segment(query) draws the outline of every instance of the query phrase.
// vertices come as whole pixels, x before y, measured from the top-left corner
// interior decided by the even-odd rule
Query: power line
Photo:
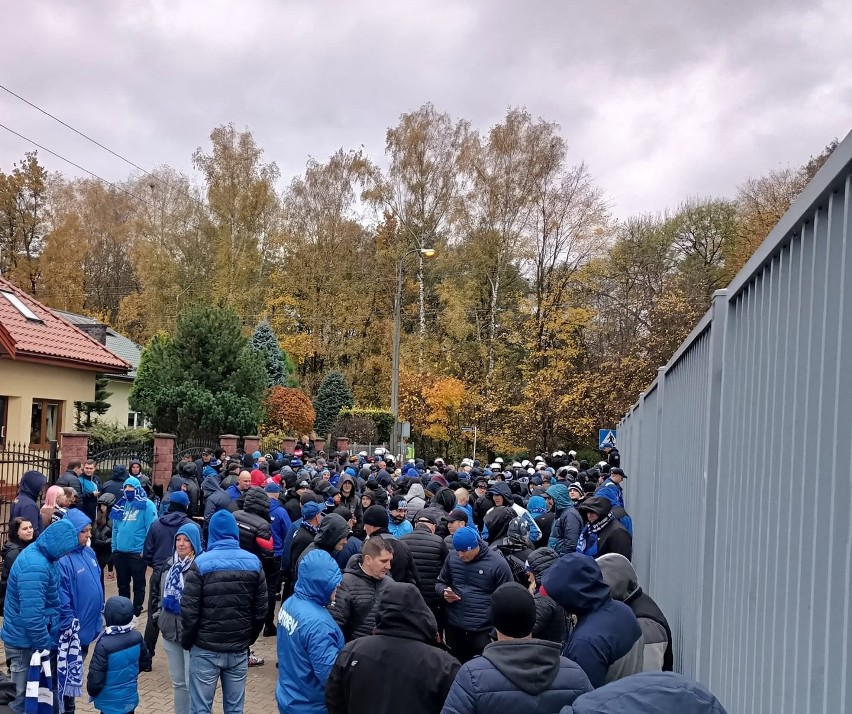
[[[143,203],[150,208],[151,207],[146,200],[141,198],[132,192],[102,177],[86,168],[29,138],[5,125],[0,122],[0,127],[10,133],[30,143],[49,154],[88,174],[115,189],[122,192]]]
[[[111,149],[95,139],[39,106],[0,83],[0,89],[11,95],[80,136],[117,158],[125,162],[136,169],[140,171],[146,176],[158,182],[167,188],[173,188],[173,186],[156,175]],[[201,206],[204,206],[197,198],[181,187],[177,187],[180,192]]]

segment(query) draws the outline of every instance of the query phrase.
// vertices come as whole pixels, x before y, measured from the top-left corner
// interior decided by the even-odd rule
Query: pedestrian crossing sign
[[[617,430],[613,429],[599,429],[599,449],[603,449],[607,445],[614,447],[616,446]]]

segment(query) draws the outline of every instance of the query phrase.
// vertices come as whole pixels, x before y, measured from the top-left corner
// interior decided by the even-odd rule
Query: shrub
[[[330,372],[324,378],[318,390],[314,405],[316,416],[314,428],[317,434],[322,437],[328,433],[342,409],[347,407],[351,408],[354,404],[354,399],[343,375],[339,372]]]
[[[386,443],[390,441],[391,433],[394,421],[393,414],[387,410],[376,408],[361,408],[355,407],[340,410],[339,418],[351,416],[365,417],[371,419],[377,430],[377,442],[369,441],[366,443]],[[352,438],[350,434],[339,434],[342,436],[349,436]]]
[[[267,431],[282,432],[294,435],[310,432],[316,417],[316,413],[309,397],[299,389],[288,387],[277,386],[272,388],[264,401],[266,417],[264,425]]]
[[[342,412],[332,426],[332,434],[334,439],[339,437],[346,436],[356,443],[366,443],[368,444],[377,443],[378,439],[378,430],[376,424],[369,416],[351,414],[343,415]]]

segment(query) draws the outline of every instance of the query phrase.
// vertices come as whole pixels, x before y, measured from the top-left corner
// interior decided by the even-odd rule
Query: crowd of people
[[[571,451],[538,456],[532,460],[446,463],[439,458],[398,463],[381,447],[374,452],[319,454],[306,437],[292,454],[226,454],[221,448],[184,458],[159,499],[138,462],[115,466],[111,478],[101,485],[94,462],[73,462],[53,487],[37,470],[24,473],[11,514],[0,583],[6,661],[17,694],[10,708],[19,714],[35,700],[41,711],[75,711],[75,700],[86,693],[103,714],[129,714],[139,705],[137,678],[150,669],[160,647],[172,679],[175,714],[206,714],[220,685],[225,714],[244,712],[248,668],[266,664],[252,649],[259,637],[277,637],[277,704],[281,714],[371,714],[404,706],[416,714],[471,714],[515,706],[531,712],[724,712],[717,700],[701,686],[675,673],[672,633],[660,608],[642,589],[631,563],[633,523],[626,509],[619,450],[607,443],[601,462],[590,464]],[[114,569],[118,595],[104,601],[104,582]],[[144,634],[137,631],[138,617],[148,607]]]

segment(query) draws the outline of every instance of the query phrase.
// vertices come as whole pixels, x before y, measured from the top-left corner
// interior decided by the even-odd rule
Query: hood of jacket
[[[484,522],[488,530],[488,543],[490,544],[506,536],[510,524],[516,515],[513,509],[509,506],[496,507],[489,511],[485,517]]]
[[[389,579],[380,593],[376,621],[375,634],[416,640],[435,645],[437,639],[437,624],[434,616],[427,606],[417,587],[409,583],[398,583]]]
[[[28,496],[34,500],[37,500],[41,491],[47,483],[47,479],[41,472],[34,470],[30,470],[25,473],[22,478],[20,484],[20,492]]]
[[[129,625],[133,617],[133,606],[131,601],[127,598],[123,597],[114,596],[107,599],[104,609],[104,619],[107,626]]]
[[[621,554],[610,553],[597,558],[597,562],[601,570],[604,581],[610,589],[613,599],[623,602],[627,602],[641,593],[637,575],[630,561]]]
[[[420,498],[425,500],[425,493],[423,485],[418,481],[411,484],[407,492],[406,496],[407,500],[411,500],[413,498]]]
[[[322,520],[313,542],[320,548],[328,552],[333,552],[336,544],[343,538],[348,536],[351,532],[347,521],[341,516],[334,513],[329,513]]]
[[[498,481],[488,487],[487,493],[490,495],[501,495],[504,499],[504,505],[509,505],[512,501],[512,494],[510,486],[506,482]]]
[[[128,476],[128,472],[126,467],[122,464],[117,464],[113,466],[111,480],[116,481],[123,484]]]
[[[602,518],[609,514],[612,509],[612,504],[606,497],[600,496],[595,496],[587,499],[577,507],[579,512],[593,512],[598,515],[599,518]]]
[[[455,505],[455,494],[450,488],[441,488],[435,495],[432,501],[432,505],[436,505],[446,513],[450,513]]]
[[[183,476],[175,475],[171,478],[168,489],[169,492],[176,492],[182,490],[184,486],[188,483],[186,479]]]
[[[77,535],[81,532],[93,522],[91,520],[87,515],[77,508],[69,508],[64,518],[70,521],[74,525]]]
[[[498,669],[517,688],[533,696],[541,694],[549,689],[558,674],[561,663],[561,644],[544,640],[528,639],[522,640],[495,642],[486,646],[482,655]]]
[[[600,568],[594,559],[580,553],[570,553],[560,557],[545,573],[542,579],[542,586],[547,594],[570,614],[585,615],[598,609],[611,599],[610,591],[603,579]]]
[[[269,514],[270,510],[270,499],[263,489],[258,487],[251,487],[244,495],[242,499],[242,507],[244,511],[260,516],[266,520],[270,520]]]
[[[200,536],[200,530],[194,522],[188,522],[181,526],[177,531],[175,535],[175,544],[178,535],[186,536],[190,541],[193,547],[194,553],[196,557],[203,552],[203,548]]]
[[[132,476],[128,476],[124,481],[123,485],[124,487],[131,486],[137,491],[142,488],[141,481],[136,477]]]
[[[547,488],[546,494],[552,498],[554,502],[554,510],[558,513],[569,507],[573,506],[567,486],[561,483],[557,483]]]
[[[336,561],[324,550],[317,549],[306,553],[299,565],[298,576],[294,590],[294,594],[315,603],[324,608],[329,603],[332,593],[342,580],[342,575]]]
[[[634,714],[638,712],[674,712],[686,714],[726,714],[726,710],[714,695],[702,685],[676,673],[670,672],[643,672],[626,677],[579,696],[570,707],[563,707],[560,714]]]
[[[48,526],[35,541],[36,546],[48,560],[54,562],[78,546],[78,531],[74,524],[67,517],[62,519]]]
[[[217,474],[208,476],[202,481],[201,486],[205,498],[210,498],[215,492],[224,492],[224,490],[221,486],[221,477]]]
[[[235,519],[232,513],[226,509],[222,509],[213,514],[209,521],[208,534],[208,550],[216,548],[239,548],[239,530]]]
[[[541,586],[541,579],[548,569],[558,560],[559,556],[556,551],[548,547],[542,547],[534,550],[527,556],[526,565],[535,577],[537,586]]]
[[[168,527],[178,527],[184,524],[192,522],[190,518],[185,511],[178,510],[176,511],[171,511],[165,514],[158,519],[161,524]]]
[[[358,488],[355,478],[347,473],[340,480],[337,487],[343,494],[343,484],[348,483],[352,484],[352,490],[350,495],[356,495]]]

